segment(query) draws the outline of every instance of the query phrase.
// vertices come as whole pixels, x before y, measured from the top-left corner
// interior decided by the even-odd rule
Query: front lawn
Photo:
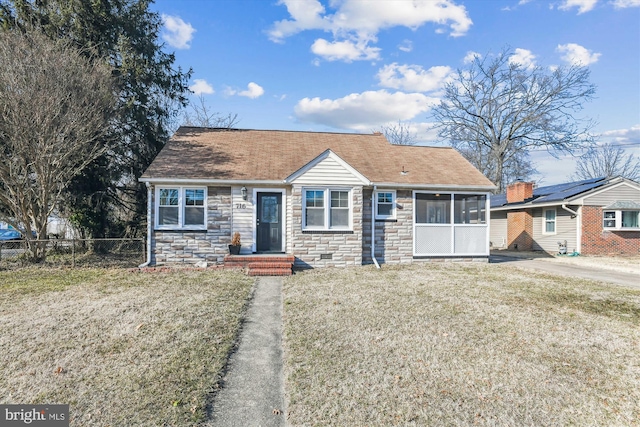
[[[507,266],[454,263],[375,268],[327,269],[304,272],[284,281],[285,390],[288,396],[288,420],[291,425],[462,425],[573,425],[588,426],[640,424],[640,291],[593,282],[517,270]]]
[[[35,268],[0,273],[0,364],[3,370],[0,380],[0,403],[70,404],[71,426],[120,426],[193,425],[205,419],[206,407],[234,341],[253,281],[243,274],[218,271],[177,270],[164,272],[142,273],[120,269],[92,269],[60,270]]]

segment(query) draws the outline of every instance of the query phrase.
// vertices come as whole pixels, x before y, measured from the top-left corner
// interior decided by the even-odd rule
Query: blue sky
[[[191,89],[203,97],[213,111],[238,114],[240,128],[352,132],[370,132],[385,124],[403,122],[409,123],[421,142],[430,145],[441,145],[433,131],[429,130],[431,106],[438,101],[442,86],[450,73],[466,66],[470,54],[489,55],[509,46],[521,63],[552,67],[578,62],[591,68],[591,82],[597,86],[596,99],[586,104],[580,115],[596,119],[599,142],[613,142],[640,157],[640,0],[329,0],[157,0],[152,7],[164,17],[162,36],[168,51],[175,51],[178,66],[193,69]],[[539,174],[534,177],[541,186],[567,181],[574,170],[575,158],[566,155],[556,159],[544,151],[531,153]]]

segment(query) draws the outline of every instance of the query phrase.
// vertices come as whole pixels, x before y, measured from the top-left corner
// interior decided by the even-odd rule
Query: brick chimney
[[[526,182],[518,181],[508,186],[506,192],[507,203],[511,203],[522,202],[533,197],[533,182]]]

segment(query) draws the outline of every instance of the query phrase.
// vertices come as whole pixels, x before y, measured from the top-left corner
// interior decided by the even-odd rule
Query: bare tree
[[[406,123],[399,120],[396,124],[385,125],[381,126],[379,132],[382,132],[390,143],[396,145],[415,145],[417,142],[417,134],[411,131],[410,123]]]
[[[576,167],[576,171],[573,177],[579,180],[602,177],[609,178],[619,176],[636,181],[640,181],[640,160],[630,153],[626,153],[623,147],[618,146],[608,143],[601,146],[597,146],[593,147],[577,161]]]
[[[185,111],[183,119],[183,126],[193,126],[215,128],[225,128],[229,129],[234,127],[239,123],[238,115],[230,113],[225,116],[218,112],[213,112],[206,103],[203,95],[199,95],[197,104],[190,104],[191,111]]]
[[[46,238],[47,222],[69,181],[107,148],[101,140],[109,128],[114,109],[115,99],[110,69],[101,61],[90,62],[67,41],[53,41],[38,31],[0,30],[0,137],[0,151],[3,157],[0,163],[0,215],[14,227],[23,229],[31,257],[36,260],[44,259],[44,246],[33,238],[32,231],[41,239]]]
[[[592,120],[578,118],[574,115],[581,110],[584,102],[592,99],[595,92],[595,86],[589,83],[589,69],[579,66],[559,67],[550,72],[539,66],[528,66],[511,61],[512,52],[506,49],[496,56],[476,57],[468,70],[458,70],[452,81],[445,86],[443,100],[432,112],[441,138],[448,140],[453,147],[468,155],[473,153],[483,161],[479,162],[472,157],[466,157],[493,181],[502,192],[506,183],[516,172],[510,169],[509,165],[523,165],[524,153],[531,149],[543,147],[553,154],[572,151],[592,143],[593,137],[588,133],[593,126]]]

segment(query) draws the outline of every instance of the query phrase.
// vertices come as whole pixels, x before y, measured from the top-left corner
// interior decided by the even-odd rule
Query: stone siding
[[[363,214],[362,203],[363,194],[362,187],[354,187],[352,191],[352,220],[353,226],[352,231],[302,231],[302,187],[293,187],[291,197],[291,206],[292,212],[291,225],[291,243],[292,253],[295,257],[295,268],[339,267],[362,265]]]
[[[228,251],[228,245],[231,239],[231,187],[207,187],[207,230],[192,230],[188,231],[176,230],[154,230],[152,234],[152,265],[175,264],[194,264],[201,261],[205,261],[209,264],[221,264]],[[156,225],[152,212],[152,224]]]
[[[413,262],[413,195],[411,190],[396,190],[396,220],[375,220],[375,258],[381,264],[390,264],[409,263]],[[364,195],[364,227],[363,232],[364,236],[362,249],[363,255],[363,263],[368,264],[373,263],[370,246],[371,238],[371,220],[372,214],[371,201],[372,190],[365,190]]]

